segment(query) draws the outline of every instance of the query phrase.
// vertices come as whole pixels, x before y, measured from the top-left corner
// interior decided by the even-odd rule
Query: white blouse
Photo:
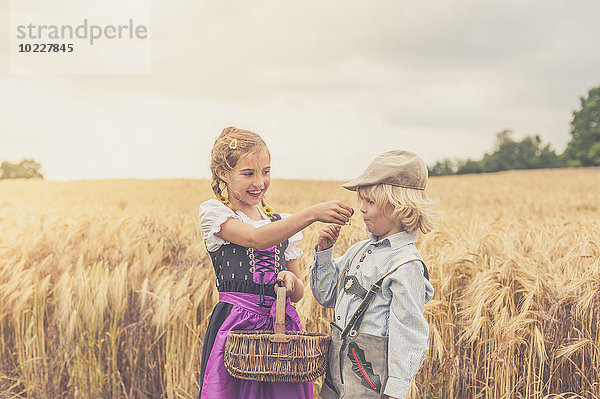
[[[272,222],[264,213],[261,208],[257,206],[263,218],[262,220],[253,220],[241,211],[234,211],[216,199],[211,199],[202,203],[199,208],[199,214],[203,236],[208,251],[212,252],[229,242],[215,235],[221,230],[221,225],[231,217],[235,218],[257,228]],[[295,246],[301,242],[303,236],[301,231],[288,238],[288,245],[284,253],[286,261],[299,258],[302,254],[302,250]],[[280,213],[281,217],[284,218],[291,216],[287,213]]]

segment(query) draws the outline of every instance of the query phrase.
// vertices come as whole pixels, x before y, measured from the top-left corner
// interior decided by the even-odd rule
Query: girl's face
[[[230,201],[235,208],[242,209],[248,206],[254,206],[260,203],[265,193],[269,187],[271,178],[270,173],[270,157],[265,149],[259,149],[242,156],[234,168],[230,171],[222,171],[221,176],[226,183]]]
[[[364,198],[359,196],[360,208],[367,230],[379,240],[401,231],[400,225],[393,220],[386,216],[386,214],[390,215],[393,210],[391,205],[388,205],[385,213],[381,211],[373,200],[369,198]]]

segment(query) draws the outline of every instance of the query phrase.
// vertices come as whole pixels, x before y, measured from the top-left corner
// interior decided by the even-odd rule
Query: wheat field
[[[0,398],[197,398],[198,375],[203,335],[217,297],[212,267],[203,243],[197,216],[198,204],[212,197],[207,180],[122,180],[61,182],[0,180]],[[565,170],[516,171],[492,174],[430,178],[427,194],[440,200],[441,215],[434,233],[420,236],[418,247],[428,265],[436,294],[425,310],[430,326],[430,351],[413,384],[409,398],[600,398],[600,169],[569,169]],[[354,194],[342,189],[339,182],[273,180],[267,200],[278,211],[293,213],[315,202],[338,198],[356,207]],[[306,330],[327,331],[331,313],[317,304],[308,289],[297,307]],[[366,237],[360,216],[354,215],[351,225],[344,228],[334,252],[338,255],[355,242]],[[302,266],[305,278],[320,225],[316,224],[304,230]]]

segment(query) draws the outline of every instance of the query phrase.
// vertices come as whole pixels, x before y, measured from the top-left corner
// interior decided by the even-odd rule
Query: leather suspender
[[[348,335],[352,338],[356,336],[366,312],[368,306],[379,290],[381,290],[384,279],[389,275],[405,264],[417,260],[422,262],[420,258],[413,258],[403,259],[398,265],[394,267],[372,285],[361,303],[342,332],[341,337],[342,341],[344,341]],[[425,276],[428,280],[428,274],[426,266],[425,269]]]

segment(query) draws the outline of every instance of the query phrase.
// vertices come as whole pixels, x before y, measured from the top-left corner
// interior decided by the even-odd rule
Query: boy
[[[416,154],[406,151],[389,151],[377,157],[357,179],[343,185],[347,189],[357,192],[369,239],[355,244],[340,258],[332,259],[333,247],[340,233],[340,225],[326,225],[319,234],[314,260],[310,270],[310,281],[314,297],[322,306],[335,308],[327,374],[320,394],[323,399],[340,398],[405,398],[410,388],[410,384],[424,360],[428,350],[429,326],[423,315],[425,303],[433,297],[433,288],[428,279],[428,271],[414,244],[417,240],[417,230],[427,233],[432,230],[434,213],[424,191],[428,175],[426,166]]]

